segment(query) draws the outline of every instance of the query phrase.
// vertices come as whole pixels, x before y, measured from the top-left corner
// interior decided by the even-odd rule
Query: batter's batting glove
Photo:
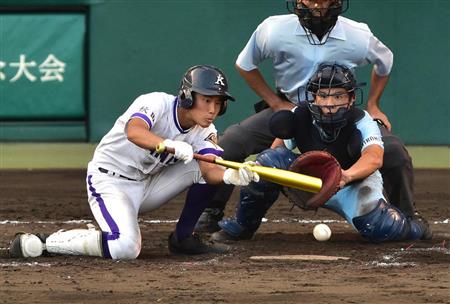
[[[245,166],[237,170],[235,169],[226,169],[224,173],[223,180],[225,184],[232,184],[238,186],[246,186],[251,182],[258,182],[260,179],[259,175],[255,172],[251,171],[250,167],[249,166]]]
[[[192,161],[193,157],[193,149],[191,145],[185,142],[181,141],[175,141],[168,139],[164,139],[163,143],[165,147],[169,147],[174,149],[174,156],[178,159],[183,160],[185,164],[186,164]]]

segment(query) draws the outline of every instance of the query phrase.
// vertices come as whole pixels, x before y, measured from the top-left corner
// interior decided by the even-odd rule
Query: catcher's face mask
[[[325,44],[331,31],[335,25],[339,15],[345,12],[349,8],[348,0],[287,0],[287,7],[288,11],[297,15],[301,25],[306,32],[309,43],[313,45],[320,45]]]
[[[306,100],[308,103],[308,107],[311,113],[314,126],[318,129],[321,137],[326,142],[332,142],[336,140],[342,128],[346,126],[348,117],[349,110],[356,104],[360,105],[362,98],[362,91],[357,87],[363,84],[356,84],[356,81],[350,69],[336,64],[323,64],[308,82],[306,90]],[[360,92],[358,98],[356,92]]]

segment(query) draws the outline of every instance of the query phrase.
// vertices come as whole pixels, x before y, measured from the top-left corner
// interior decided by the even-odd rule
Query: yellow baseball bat
[[[254,165],[225,160],[209,155],[201,155],[194,152],[194,158],[198,160],[217,164],[229,168],[238,169],[244,166],[249,166],[250,170],[257,173],[262,179],[288,187],[294,188],[305,191],[315,193],[319,192],[322,186],[322,179],[286,170],[262,166],[256,164]],[[161,143],[156,148],[156,153],[164,153],[162,152],[174,153],[174,148],[166,147]]]

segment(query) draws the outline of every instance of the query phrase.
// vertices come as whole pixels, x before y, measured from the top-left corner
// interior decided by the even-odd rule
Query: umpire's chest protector
[[[341,129],[339,134],[336,140],[329,143],[322,140],[320,136],[319,132],[312,122],[312,118],[308,108],[306,105],[300,105],[295,111],[295,139],[297,146],[301,153],[314,150],[319,150],[326,151],[333,155],[339,162],[341,166],[344,170],[352,166],[359,158],[361,154],[362,142],[362,137],[360,132],[357,128],[355,123],[364,116],[364,112],[357,108],[352,108],[347,123],[347,125]]]

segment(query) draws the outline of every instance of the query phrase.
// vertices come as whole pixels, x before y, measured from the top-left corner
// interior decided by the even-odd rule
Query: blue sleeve
[[[381,133],[377,123],[373,119],[365,110],[364,112],[365,114],[363,118],[356,122],[356,128],[361,132],[362,146],[361,151],[362,151],[369,146],[375,144],[380,146],[384,149]]]

